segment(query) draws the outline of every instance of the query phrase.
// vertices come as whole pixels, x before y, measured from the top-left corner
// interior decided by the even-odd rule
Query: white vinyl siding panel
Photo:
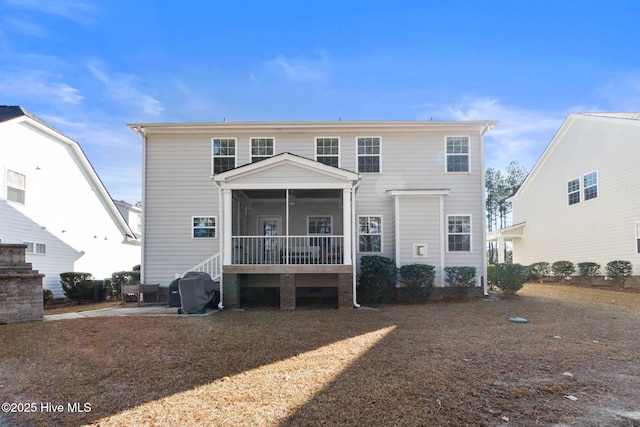
[[[576,264],[580,262],[599,262],[603,268],[607,262],[618,259],[629,260],[634,266],[634,274],[640,274],[640,260],[632,236],[633,227],[640,211],[640,188],[637,184],[637,160],[640,156],[640,124],[636,121],[584,117],[578,115],[568,129],[560,135],[562,139],[539,169],[521,196],[513,201],[513,224],[526,222],[526,237],[514,241],[514,260],[525,265],[540,261],[553,262],[566,259]],[[567,204],[567,182],[576,177],[581,177],[595,170],[598,172],[598,197],[585,202],[581,193],[581,202],[573,205]]]
[[[401,196],[399,200],[399,236],[400,246],[399,250],[400,258],[398,264],[403,265],[417,263],[428,264],[436,267],[436,272],[440,271],[440,255],[441,251],[440,238],[440,197],[411,197]],[[427,257],[416,257],[414,251],[414,244],[426,244],[428,248]]]

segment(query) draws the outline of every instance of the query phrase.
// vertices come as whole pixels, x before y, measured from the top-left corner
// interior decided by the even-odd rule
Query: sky
[[[640,111],[640,1],[540,0],[483,1],[441,0],[204,1],[120,0],[0,0],[0,105],[20,105],[79,143],[113,199],[135,203],[141,200],[141,138],[126,126],[130,123],[246,121],[351,120],[496,120],[500,123],[485,136],[485,166],[504,171],[514,159],[529,172],[569,113],[604,111]]]

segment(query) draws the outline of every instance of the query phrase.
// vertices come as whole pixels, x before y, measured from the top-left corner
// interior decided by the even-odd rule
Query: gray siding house
[[[239,306],[242,291],[254,287],[278,289],[281,309],[295,309],[297,297],[320,291],[334,292],[340,307],[357,307],[356,276],[361,255],[379,255],[393,258],[398,266],[420,263],[436,266],[436,286],[446,286],[443,271],[446,266],[476,266],[478,287],[486,276],[483,135],[497,123],[493,121],[409,122],[370,121],[366,122],[252,122],[129,124],[143,139],[143,226],[142,282],[166,285],[187,271],[206,271],[221,284],[222,306]]]

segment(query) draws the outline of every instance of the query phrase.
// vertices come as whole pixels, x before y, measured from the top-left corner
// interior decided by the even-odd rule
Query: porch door
[[[261,235],[265,237],[262,241],[261,253],[263,258],[261,263],[268,264],[280,264],[280,249],[285,249],[280,247],[278,235],[279,237],[280,233],[282,220],[280,216],[272,216],[268,217],[259,217],[259,228]]]

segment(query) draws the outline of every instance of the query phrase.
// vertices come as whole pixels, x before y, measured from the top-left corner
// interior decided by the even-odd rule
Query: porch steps
[[[197,272],[205,272],[210,275],[214,282],[219,282],[220,280],[222,269],[221,258],[221,254],[222,253],[218,252],[205,260],[186,271],[181,274],[182,278],[188,272],[194,271]]]

